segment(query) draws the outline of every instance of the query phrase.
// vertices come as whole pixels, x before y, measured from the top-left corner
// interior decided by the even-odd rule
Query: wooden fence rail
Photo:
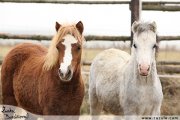
[[[166,61],[158,61],[157,64],[157,70],[161,73],[175,74],[175,73],[179,74],[180,72],[180,65],[179,67],[180,63],[180,60],[179,62],[175,61],[170,61],[172,62]],[[83,65],[88,66],[92,65],[91,64],[91,62],[84,61],[83,64]],[[1,59],[0,61],[0,65],[1,65],[3,61]],[[168,66],[170,65],[177,65],[175,66]]]
[[[4,33],[0,33],[0,38],[7,40],[10,39],[20,39],[35,40],[41,41],[42,40],[51,40],[52,38],[52,36],[50,35],[17,35]],[[130,41],[131,37],[130,39],[130,36],[107,36],[91,35],[86,35],[85,38],[88,41],[93,41],[91,40],[96,41],[94,40],[98,41],[100,40],[107,41]],[[180,40],[180,36],[158,36],[158,38],[160,41],[167,40],[169,41],[174,40]]]
[[[124,1],[98,1],[82,0],[75,1],[73,0],[0,0],[0,2],[5,2],[22,3],[53,3],[58,4],[56,3],[61,4],[129,4],[132,2],[130,1],[126,1],[128,0]],[[177,2],[173,1],[146,1],[142,2],[142,10],[149,10],[153,11],[151,10],[160,11],[180,11],[180,3],[178,0]]]
[[[157,65],[180,65],[180,61],[159,61],[158,60]],[[87,66],[91,65],[91,61],[83,61],[83,65],[89,65]]]
[[[100,0],[102,1],[78,0],[35,0],[0,0],[1,3],[5,2],[22,3],[49,3],[68,4],[128,4],[130,5],[130,9],[137,16],[139,13],[138,11],[133,9],[132,8],[133,4],[132,5],[133,2],[132,1],[135,3],[141,0],[139,0],[135,1],[135,0],[129,1],[131,0],[119,1],[106,1]],[[180,1],[175,2],[173,1],[143,1],[142,4],[142,10],[161,11],[180,11]],[[39,40],[37,41],[46,40],[51,40],[52,38],[52,36],[48,35],[17,35],[2,33],[0,33],[0,38],[3,38],[4,40],[13,39],[20,39]],[[174,61],[159,61],[157,66],[158,70],[159,71],[167,73],[180,73],[180,66],[179,68],[180,62]],[[128,41],[132,40],[132,37],[128,36],[100,36],[92,35],[88,35],[84,38],[88,41],[92,41],[90,40],[96,41],[94,40],[113,41]],[[158,39],[161,41],[166,40],[170,41],[171,40],[180,40],[180,36],[158,36]],[[91,65],[91,62],[83,62],[83,65]],[[133,19],[136,17],[131,16],[133,20],[132,22],[137,19]],[[2,64],[2,60],[0,60],[0,64]],[[177,65],[175,66],[170,66],[172,65]],[[138,18],[139,20],[139,15]]]
[[[180,65],[180,61],[159,61],[158,60],[157,65]],[[83,61],[83,63],[81,64],[89,66],[91,65],[91,61]],[[1,57],[0,61],[0,65],[1,65],[3,61]]]
[[[180,65],[179,67],[180,63],[180,60],[179,62],[175,61],[158,61],[157,64],[157,70],[161,73],[175,74],[175,73],[179,74],[180,72]],[[88,66],[92,65],[91,64],[91,62],[89,61],[85,61],[84,60],[83,65]]]
[[[110,1],[104,0],[0,0],[0,2],[6,2],[21,3],[52,3],[67,4],[130,4],[131,2],[131,0],[122,0],[116,1],[110,0],[112,1],[108,0]],[[152,4],[156,5],[159,4],[163,5],[172,4],[180,4],[180,1],[170,1],[172,0],[166,1],[152,1],[148,0],[150,1],[142,1],[143,4],[148,5],[154,5]]]
[[[161,65],[157,65],[157,71],[162,73],[175,74],[179,74],[180,72],[180,67],[178,66],[171,66]]]

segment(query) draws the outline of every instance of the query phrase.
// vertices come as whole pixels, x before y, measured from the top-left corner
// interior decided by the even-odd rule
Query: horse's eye
[[[158,47],[156,46],[158,45],[154,44],[153,49],[156,48]]]
[[[136,44],[133,44],[133,47],[136,48],[137,48]]]
[[[81,46],[79,46],[78,45],[77,50],[81,50]]]

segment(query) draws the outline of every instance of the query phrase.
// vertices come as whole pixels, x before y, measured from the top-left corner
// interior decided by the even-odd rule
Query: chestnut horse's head
[[[45,70],[49,70],[53,68],[53,66],[58,64],[59,68],[57,71],[61,80],[64,81],[70,81],[73,76],[73,74],[77,67],[79,67],[79,66],[81,62],[82,44],[82,43],[84,39],[83,35],[82,35],[84,27],[81,21],[80,20],[77,24],[69,25],[62,25],[57,22],[56,21],[56,26],[55,26],[57,33],[54,37],[50,46],[47,54],[45,60],[44,66],[43,66]]]

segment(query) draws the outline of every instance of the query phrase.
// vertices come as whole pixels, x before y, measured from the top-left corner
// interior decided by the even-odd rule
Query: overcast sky
[[[32,4],[4,3],[0,3],[0,32],[16,33],[21,34],[54,34],[55,30],[54,27],[55,21],[59,21],[60,23],[65,22],[78,22],[80,19],[84,23],[85,29],[85,34],[112,35],[130,35],[130,13],[128,5],[86,5],[68,4],[62,5],[64,4]],[[161,35],[180,35],[180,12],[171,12],[143,11],[141,15],[143,21],[156,21],[158,28],[158,33]]]

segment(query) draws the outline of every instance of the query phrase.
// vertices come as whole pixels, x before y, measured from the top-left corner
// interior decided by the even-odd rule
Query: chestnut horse
[[[81,74],[81,63],[82,43],[84,39],[83,35],[82,35],[84,27],[80,20],[77,24],[67,25],[60,25],[57,21],[55,26],[57,33],[53,38],[50,45],[49,49],[42,46],[28,43],[22,44],[17,46],[8,53],[3,62],[1,72],[2,90],[3,100],[3,104],[17,106],[21,107],[30,112],[41,115],[80,115],[80,108],[83,100],[84,94],[84,85]]]

